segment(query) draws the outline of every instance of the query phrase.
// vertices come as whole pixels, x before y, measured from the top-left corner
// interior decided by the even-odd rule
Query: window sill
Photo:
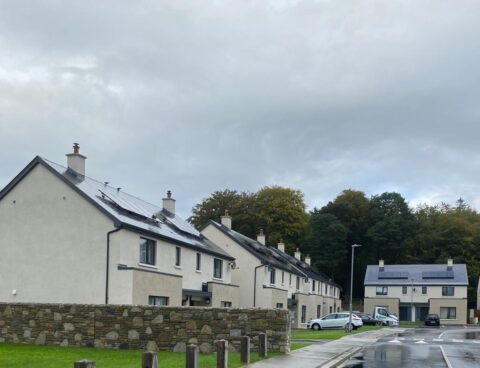
[[[175,265],[174,268],[177,269],[181,270],[183,268],[180,266]]]
[[[198,273],[202,273],[202,271],[201,270],[197,270],[194,272]]]
[[[158,269],[159,268],[155,265],[146,264],[142,263],[138,263],[138,266],[148,268],[154,269]]]
[[[214,277],[212,279],[216,281],[224,282],[223,279]]]

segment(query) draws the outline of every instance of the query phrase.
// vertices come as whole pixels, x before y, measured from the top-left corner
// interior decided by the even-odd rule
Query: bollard
[[[95,368],[96,366],[94,361],[90,361],[85,359],[78,361],[74,363],[74,368]]]
[[[267,357],[268,352],[267,351],[267,335],[264,333],[260,333],[259,335],[258,352],[259,356],[263,358]]]
[[[156,352],[148,351],[149,352],[144,352],[142,356],[142,368],[158,368],[158,357]]]
[[[240,357],[240,362],[245,363],[249,364],[250,362],[250,337],[248,336],[242,336],[241,338]]]
[[[185,367],[188,368],[198,368],[198,363],[199,349],[197,345],[192,344],[187,346],[186,351],[186,363]]]
[[[228,368],[228,341],[224,340],[220,340],[216,342],[217,348],[217,368]]]

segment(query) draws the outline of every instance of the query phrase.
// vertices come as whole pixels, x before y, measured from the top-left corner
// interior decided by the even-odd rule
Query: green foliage
[[[197,205],[192,210],[193,215],[188,219],[194,226],[199,227],[211,220],[219,221],[226,209],[232,217],[232,228],[237,231],[254,239],[261,228],[265,231],[267,244],[274,245],[281,241],[285,242],[287,251],[292,251],[301,244],[299,239],[303,238],[308,227],[308,216],[303,195],[300,191],[277,186],[264,187],[255,193],[239,192],[232,190],[217,191]]]

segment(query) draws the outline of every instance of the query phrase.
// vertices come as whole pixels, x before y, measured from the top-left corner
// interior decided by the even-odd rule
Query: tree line
[[[367,197],[364,192],[350,189],[345,190],[324,206],[307,212],[303,194],[298,190],[276,186],[262,188],[256,192],[241,192],[234,190],[217,191],[193,207],[189,221],[195,226],[200,227],[211,219],[218,222],[227,209],[232,217],[232,228],[254,239],[261,228],[266,234],[267,244],[274,245],[283,241],[286,245],[286,251],[292,253],[296,248],[311,256],[313,265],[342,286],[346,293],[349,289],[351,244],[362,244],[355,252],[354,298],[363,298],[363,281],[367,265],[376,264],[380,258],[387,264],[446,263],[449,257],[456,263],[467,263],[469,278],[468,298],[470,302],[476,301],[476,290],[480,269],[480,214],[469,206],[464,200],[460,199],[453,205],[442,203],[431,205],[424,204],[414,208],[410,207],[402,195],[393,191]]]

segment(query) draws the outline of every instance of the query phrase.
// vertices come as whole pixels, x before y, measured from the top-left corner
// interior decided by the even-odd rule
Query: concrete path
[[[403,332],[404,330],[400,328],[385,328],[380,330],[368,331],[349,336],[323,344],[314,344],[305,348],[299,349],[285,355],[280,356],[244,366],[250,368],[291,368],[295,367],[302,368],[321,368],[334,367],[339,363],[344,361],[365,347],[374,343],[380,338],[390,335]]]

